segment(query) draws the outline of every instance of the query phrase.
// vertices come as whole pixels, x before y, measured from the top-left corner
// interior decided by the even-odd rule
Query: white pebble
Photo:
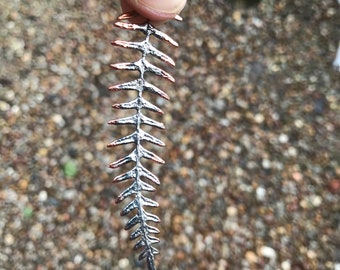
[[[310,199],[311,202],[314,207],[317,207],[321,205],[322,201],[322,197],[317,195],[313,195],[315,196],[311,196]]]
[[[299,119],[297,119],[294,121],[294,125],[298,128],[302,128],[304,125],[304,124],[303,120]]]
[[[16,192],[12,189],[6,189],[4,192],[4,201],[7,202],[16,202],[18,200],[18,196]]]
[[[280,134],[278,139],[280,143],[287,143],[289,141],[289,137],[285,134]]]
[[[338,71],[340,71],[340,44],[339,44],[335,59],[333,63],[333,67]]]
[[[187,160],[191,160],[194,156],[194,153],[192,149],[187,150],[184,154],[184,158]]]
[[[271,161],[267,159],[263,159],[262,162],[262,167],[265,169],[270,169],[271,167]]]
[[[263,122],[265,119],[264,115],[259,113],[255,115],[254,118],[255,122],[259,124],[263,123]]]
[[[118,264],[121,270],[122,269],[127,268],[129,265],[129,260],[127,258],[123,258],[119,260]]]
[[[291,270],[291,265],[290,261],[286,260],[287,261],[283,261],[281,264],[281,266],[282,270]]]
[[[298,152],[297,149],[292,146],[290,146],[287,151],[288,155],[292,157],[293,157],[297,156]]]
[[[9,246],[13,245],[13,244],[15,240],[14,236],[11,234],[6,234],[4,238],[4,241],[5,245]]]
[[[63,127],[65,125],[65,121],[62,116],[63,115],[58,114],[54,114],[52,117],[52,121],[57,125],[60,127]]]
[[[47,200],[48,196],[47,192],[45,190],[41,190],[38,195],[38,201],[43,202],[45,202]]]
[[[10,104],[9,104],[5,102],[0,100],[0,111],[4,111],[3,112],[7,111],[11,108]]]
[[[256,199],[259,201],[264,201],[266,197],[266,189],[264,187],[260,186],[256,189]]]
[[[231,217],[235,217],[236,216],[238,212],[237,208],[233,206],[229,206],[228,208],[227,206],[227,215]]]
[[[74,263],[76,264],[80,264],[83,260],[83,256],[81,254],[77,254],[74,258]]]
[[[78,192],[74,189],[70,189],[65,191],[64,190],[63,198],[67,200],[72,200],[76,197],[77,193]]]
[[[275,262],[276,260],[277,255],[275,250],[273,248],[266,246],[262,246],[260,250],[260,252],[262,256],[267,258],[270,259],[271,262]]]
[[[37,223],[33,225],[30,229],[28,233],[28,234],[31,239],[32,240],[36,240],[40,239],[43,235],[43,225],[41,223]]]

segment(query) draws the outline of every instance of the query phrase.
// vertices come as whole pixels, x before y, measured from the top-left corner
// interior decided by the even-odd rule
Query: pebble
[[[14,244],[15,240],[14,236],[11,234],[6,234],[4,237],[4,241],[5,245],[10,246]]]
[[[303,179],[303,175],[299,172],[294,172],[292,175],[293,179],[298,182],[299,182]]]
[[[315,207],[317,207],[321,205],[322,201],[322,197],[317,195],[311,195],[310,198],[311,204]]]
[[[260,186],[256,189],[256,199],[259,201],[265,201],[266,197],[266,189],[264,187]]]
[[[282,270],[291,270],[291,262],[288,260],[286,260],[282,262],[281,265]]]
[[[7,103],[7,102],[0,100],[0,111],[4,111],[2,112],[10,110],[11,107],[10,104]]]
[[[265,119],[263,114],[258,113],[258,115],[257,113],[254,117],[255,122],[259,124],[263,123]]]
[[[285,134],[280,134],[278,139],[280,143],[284,144],[288,142],[289,141],[289,137]]]
[[[43,202],[44,202],[48,199],[48,195],[46,191],[45,190],[41,190],[38,195],[38,201]]]
[[[51,118],[52,120],[57,126],[61,128],[64,127],[65,123],[65,120],[64,120],[62,115],[60,114],[53,114]]]
[[[127,258],[123,258],[118,261],[118,266],[119,264],[120,269],[126,269],[129,265],[129,260]]]
[[[340,71],[340,46],[339,44],[338,48],[335,58],[333,62],[333,66],[335,70]]]
[[[3,197],[4,201],[9,202],[9,203],[12,202],[16,202],[18,199],[18,195],[16,191],[12,189],[7,189],[3,191]]]
[[[230,207],[227,207],[227,215],[231,217],[233,217],[237,216],[238,211],[236,207],[232,206],[228,206]]]
[[[262,246],[260,249],[260,253],[262,256],[267,258],[270,259],[270,262],[273,263],[276,261],[277,255],[276,251],[272,248],[267,246]]]
[[[308,250],[307,253],[307,257],[313,260],[315,260],[317,257],[317,253],[313,250]]]
[[[245,255],[246,260],[251,264],[253,264],[257,262],[258,260],[258,258],[255,252],[251,251],[247,251]]]
[[[76,198],[77,194],[77,190],[73,189],[67,189],[69,190],[65,190],[63,193],[63,198],[66,200],[74,200]]]
[[[74,259],[74,263],[77,264],[81,264],[82,263],[84,258],[83,257],[81,254],[76,254],[78,255],[75,255]]]
[[[329,191],[334,194],[340,194],[340,180],[338,179],[333,179],[329,182],[328,187]]]
[[[194,157],[194,153],[192,149],[190,149],[186,151],[184,155],[184,158],[188,160],[192,159]]]
[[[262,162],[262,167],[265,169],[270,169],[272,165],[271,161],[267,159],[263,159]]]
[[[28,233],[30,238],[35,241],[40,239],[41,237],[42,239],[43,233],[43,225],[41,223],[37,223],[35,224],[30,228]]]

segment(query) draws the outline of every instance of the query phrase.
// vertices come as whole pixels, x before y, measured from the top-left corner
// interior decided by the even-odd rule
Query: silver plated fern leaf
[[[133,91],[137,92],[137,97],[130,101],[113,105],[113,109],[135,110],[135,114],[130,116],[109,121],[108,124],[113,125],[130,125],[134,126],[135,132],[115,140],[108,144],[108,147],[114,147],[127,144],[134,144],[134,148],[131,153],[110,164],[109,167],[115,169],[129,163],[134,163],[132,169],[114,178],[113,182],[131,181],[133,183],[121,193],[116,200],[117,204],[129,197],[133,199],[127,204],[126,204],[121,212],[121,216],[132,215],[131,213],[136,213],[126,222],[125,229],[128,230],[138,226],[130,235],[130,240],[138,240],[133,249],[142,249],[139,257],[139,261],[145,259],[149,270],[155,270],[154,256],[160,253],[153,245],[159,242],[159,239],[153,235],[158,234],[159,230],[148,223],[159,223],[160,219],[155,215],[148,212],[145,207],[159,207],[158,203],[144,195],[145,192],[152,192],[156,190],[152,184],[160,185],[159,178],[142,165],[142,160],[146,159],[151,160],[157,163],[163,164],[164,160],[149,150],[142,146],[142,142],[148,142],[160,146],[166,145],[161,140],[146,132],[141,127],[145,125],[161,129],[165,128],[163,124],[150,118],[142,113],[143,110],[159,113],[164,113],[161,109],[144,98],[143,93],[148,92],[156,95],[168,101],[169,97],[164,91],[147,82],[144,77],[145,73],[150,73],[164,78],[172,82],[175,81],[173,77],[163,70],[155,66],[145,59],[148,56],[152,56],[172,66],[175,65],[174,61],[168,56],[154,47],[150,42],[149,38],[152,36],[167,42],[174,46],[178,46],[177,42],[164,33],[158,30],[151,23],[139,24],[135,24],[124,21],[139,15],[131,12],[120,15],[114,25],[117,27],[128,30],[141,31],[145,36],[145,40],[138,42],[133,42],[116,40],[111,43],[112,45],[135,50],[142,52],[141,58],[135,62],[112,64],[110,67],[117,70],[138,71],[140,76],[135,80],[108,87],[110,91]],[[180,16],[176,16],[175,20],[181,20]]]

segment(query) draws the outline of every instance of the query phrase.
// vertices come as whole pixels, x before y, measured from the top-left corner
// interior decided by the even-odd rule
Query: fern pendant
[[[144,207],[159,207],[157,202],[145,196],[144,193],[155,191],[153,184],[159,185],[160,182],[157,176],[143,166],[142,161],[148,159],[161,164],[165,162],[160,157],[142,146],[142,142],[147,142],[160,146],[164,146],[163,142],[157,138],[143,130],[141,126],[146,125],[163,129],[165,128],[163,124],[150,118],[143,114],[144,110],[161,113],[163,113],[161,109],[154,105],[143,97],[144,92],[152,93],[164,99],[169,99],[168,95],[160,89],[144,80],[144,74],[148,72],[174,82],[174,78],[169,74],[163,70],[153,65],[145,59],[149,55],[159,59],[170,65],[174,66],[175,64],[171,58],[155,48],[149,41],[149,36],[154,36],[171,44],[171,45],[178,46],[176,42],[167,35],[153,27],[150,23],[140,24],[128,23],[123,20],[131,19],[138,15],[132,12],[121,15],[114,24],[117,27],[129,30],[140,31],[145,35],[145,39],[139,42],[113,41],[111,45],[137,50],[142,53],[142,58],[135,62],[112,64],[111,67],[117,70],[131,70],[139,72],[139,76],[136,80],[108,87],[110,91],[136,91],[137,97],[130,101],[113,105],[113,108],[118,109],[135,110],[135,114],[131,116],[109,121],[110,125],[134,125],[134,132],[126,136],[115,140],[107,145],[113,147],[125,144],[134,144],[134,148],[132,152],[109,165],[110,168],[117,168],[128,163],[135,163],[132,169],[114,178],[113,182],[130,181],[131,185],[120,194],[116,200],[118,204],[128,197],[132,197],[132,200],[125,206],[121,212],[121,216],[132,215],[125,226],[125,230],[134,229],[130,236],[131,241],[137,239],[134,249],[142,249],[138,260],[146,259],[147,265],[149,270],[155,270],[154,256],[160,252],[153,246],[160,241],[154,235],[160,233],[157,228],[149,224],[150,222],[159,223],[160,219],[155,215],[148,212]],[[176,16],[177,21],[182,19],[178,16]]]

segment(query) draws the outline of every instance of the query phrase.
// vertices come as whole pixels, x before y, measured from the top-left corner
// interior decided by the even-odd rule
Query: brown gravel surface
[[[152,131],[167,144],[164,149],[154,149],[166,162],[164,166],[152,165],[151,170],[160,177],[161,184],[151,196],[161,204],[155,212],[161,218],[158,269],[262,269],[275,270],[340,269],[340,244],[339,213],[340,178],[339,155],[340,150],[339,125],[340,74],[331,68],[339,40],[339,6],[336,0],[288,0],[276,1],[264,0],[256,7],[241,9],[222,0],[191,0],[182,13],[184,23],[170,22],[160,28],[180,43],[178,50],[155,41],[156,45],[175,59],[176,69],[166,68],[177,80],[174,85],[159,79],[154,83],[169,94],[171,101],[154,100],[166,113],[158,118],[166,124],[167,131]],[[107,86],[128,80],[128,73],[111,71],[108,65],[136,57],[133,51],[110,47],[111,39],[130,40],[136,38],[133,33],[112,28],[112,22],[120,12],[118,1],[74,0],[48,1],[13,0],[0,2],[0,163],[0,269],[89,269],[145,269],[143,263],[138,262],[132,248],[134,243],[127,240],[128,234],[123,228],[127,219],[119,216],[122,205],[115,205],[114,201],[125,185],[113,185],[110,180],[121,172],[109,170],[106,166],[126,153],[127,148],[108,150],[105,144],[127,132],[127,128],[107,126],[107,121],[122,113],[111,109],[111,104],[126,100],[128,96],[107,92]]]

